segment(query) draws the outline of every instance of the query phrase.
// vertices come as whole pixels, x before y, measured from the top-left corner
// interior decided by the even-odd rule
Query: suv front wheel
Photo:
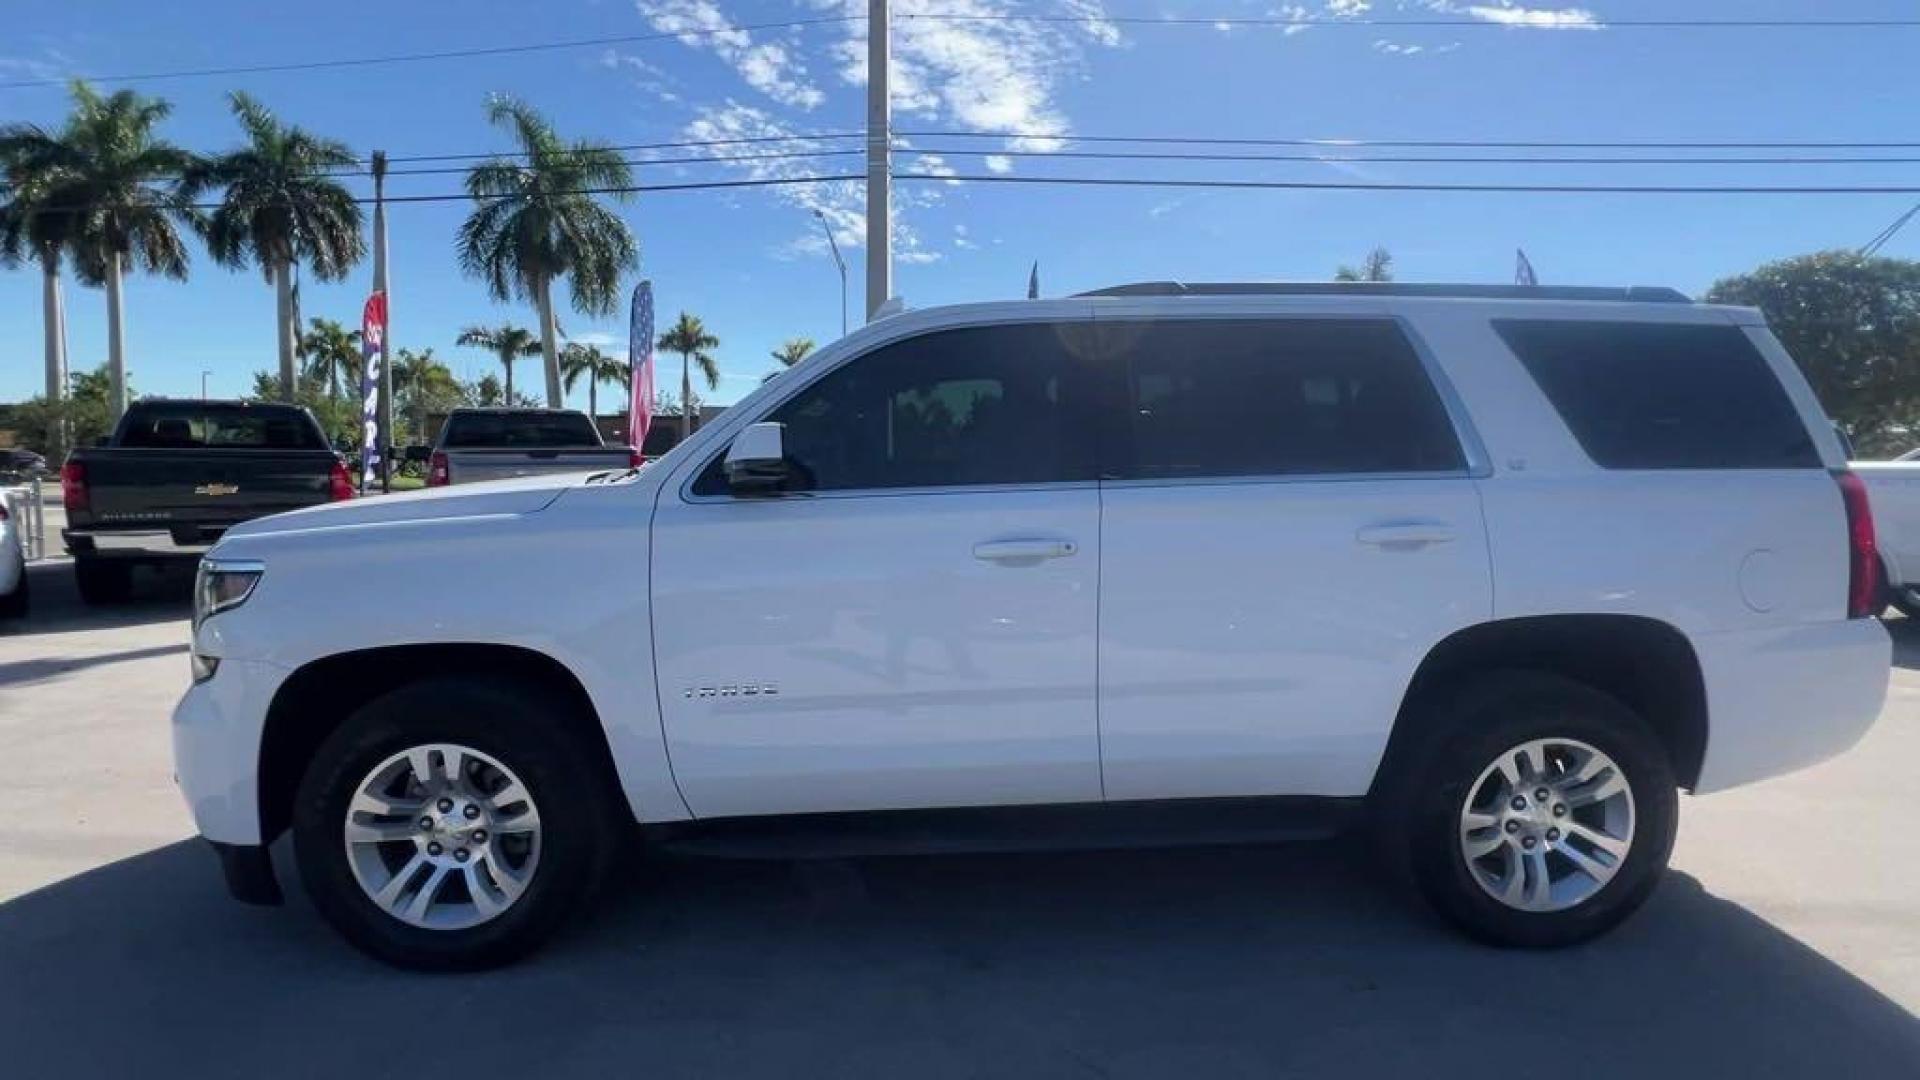
[[[607,786],[594,759],[559,713],[567,706],[534,687],[491,679],[432,679],[396,689],[361,707],[321,744],[300,785],[293,814],[295,849],[302,879],[319,912],[357,947],[391,964],[418,969],[479,969],[511,961],[535,948],[577,913],[603,874],[614,838]]]
[[[1384,826],[1425,899],[1446,918],[1477,939],[1501,945],[1543,948],[1571,944],[1602,934],[1636,911],[1649,898],[1668,862],[1677,825],[1677,790],[1664,748],[1637,714],[1612,697],[1581,683],[1545,674],[1511,673],[1473,683],[1434,703],[1429,714],[1415,719],[1429,735],[1416,763],[1398,771]]]

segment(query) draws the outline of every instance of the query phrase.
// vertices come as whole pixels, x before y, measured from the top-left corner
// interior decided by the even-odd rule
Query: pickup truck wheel
[[[1473,684],[1439,702],[1427,720],[1435,734],[1422,766],[1404,771],[1399,831],[1418,890],[1437,911],[1474,938],[1502,946],[1551,947],[1576,943],[1604,933],[1637,910],[1651,894],[1666,866],[1677,826],[1677,787],[1663,747],[1635,713],[1612,697],[1579,683],[1547,675],[1517,673]]]
[[[577,914],[602,876],[612,842],[608,804],[593,761],[556,714],[563,707],[532,688],[505,681],[433,679],[394,690],[359,709],[321,745],[301,782],[292,816],[296,855],[304,884],[321,914],[357,947],[396,966],[427,970],[472,970],[501,965],[528,953]]]
[[[128,562],[88,557],[77,557],[74,562],[75,581],[82,600],[89,606],[125,602],[132,594],[132,566]]]

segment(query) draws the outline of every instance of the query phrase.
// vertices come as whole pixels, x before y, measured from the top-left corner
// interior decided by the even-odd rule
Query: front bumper
[[[219,844],[255,846],[263,844],[258,789],[258,771],[264,722],[275,693],[288,674],[284,669],[266,662],[224,659],[215,677],[190,687],[171,716],[176,779],[202,837]]]
[[[1854,619],[1755,631],[1699,635],[1693,641],[1706,682],[1709,722],[1707,749],[1696,792],[1705,793],[1773,777],[1822,762],[1854,746],[1872,725],[1884,706],[1891,672],[1892,642],[1878,619]]]

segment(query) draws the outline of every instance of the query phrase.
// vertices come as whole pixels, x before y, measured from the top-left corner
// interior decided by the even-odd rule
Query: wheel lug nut
[[[1552,809],[1552,812],[1555,817],[1565,817],[1568,811],[1568,807],[1564,804],[1555,804]]]
[[[1527,807],[1527,803],[1524,797],[1519,796],[1515,796],[1511,803],[1512,808],[1517,811],[1524,811]]]
[[[1549,843],[1557,842],[1560,838],[1560,831],[1555,828],[1549,828],[1545,834],[1546,838]]]
[[[1549,797],[1550,793],[1548,789],[1544,787],[1536,788],[1535,795],[1536,801],[1545,802]]]
[[[423,816],[419,821],[419,826],[422,831],[431,831],[434,823],[432,818]]]
[[[467,804],[463,809],[463,813],[466,818],[470,820],[478,817],[480,813],[479,807],[473,804]]]
[[[476,843],[485,843],[487,839],[487,834],[485,830],[481,829],[479,830],[474,830],[472,834],[472,840]]]
[[[1513,820],[1508,820],[1505,824],[1504,828],[1507,833],[1512,834],[1517,833],[1520,829],[1520,822]]]
[[[428,854],[432,856],[437,856],[441,855],[443,850],[441,845],[437,842],[428,844]]]
[[[445,798],[441,798],[436,804],[439,811],[443,813],[450,812],[454,805],[451,799]]]
[[[455,850],[454,857],[457,862],[466,862],[469,856],[468,851],[464,848],[460,848]]]
[[[1522,844],[1523,848],[1530,850],[1536,846],[1536,841],[1534,837],[1529,836],[1522,839]]]

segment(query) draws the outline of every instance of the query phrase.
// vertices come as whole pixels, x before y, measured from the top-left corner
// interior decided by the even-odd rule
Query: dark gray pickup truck
[[[355,490],[344,461],[330,446],[310,411],[290,405],[217,401],[143,401],[130,406],[111,437],[71,453],[60,474],[68,526],[61,533],[73,560],[79,591],[88,603],[112,602],[128,595],[134,565],[195,558],[232,526],[257,517],[354,496]]]

